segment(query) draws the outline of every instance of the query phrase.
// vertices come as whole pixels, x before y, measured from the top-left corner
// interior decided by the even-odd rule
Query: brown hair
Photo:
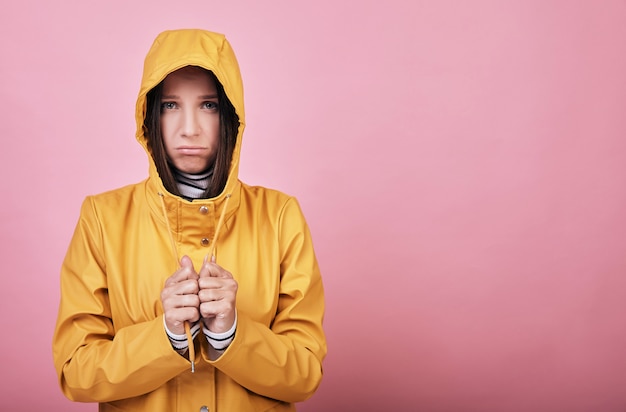
[[[216,156],[213,167],[213,172],[207,189],[202,198],[210,198],[218,196],[223,191],[227,181],[239,125],[239,119],[234,107],[228,98],[221,84],[211,70],[202,69],[214,80],[216,86],[219,105],[219,141]],[[159,175],[167,191],[175,195],[181,196],[171,169],[174,167],[168,160],[162,136],[160,123],[161,111],[161,101],[163,85],[163,81],[147,93],[146,114],[144,121],[144,133],[147,139],[148,148],[152,156]]]

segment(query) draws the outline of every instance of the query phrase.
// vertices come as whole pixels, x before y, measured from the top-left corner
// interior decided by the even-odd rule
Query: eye
[[[171,110],[176,108],[177,106],[175,102],[162,102],[161,105],[161,110]]]
[[[206,109],[214,111],[218,110],[218,103],[213,101],[205,101],[207,102],[203,102],[202,106],[205,110]]]

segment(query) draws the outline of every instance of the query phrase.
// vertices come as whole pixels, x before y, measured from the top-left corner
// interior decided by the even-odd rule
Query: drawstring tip
[[[195,363],[193,359],[191,362],[191,372],[194,373],[195,373]]]

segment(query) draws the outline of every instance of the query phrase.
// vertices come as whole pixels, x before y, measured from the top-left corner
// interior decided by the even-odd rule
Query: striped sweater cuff
[[[164,327],[169,339],[172,346],[175,350],[180,351],[188,348],[188,343],[186,334],[175,334],[168,329],[164,318]],[[197,322],[191,326],[190,330],[193,338],[195,339],[199,332],[201,327],[200,322]]]
[[[225,350],[229,346],[233,340],[235,335],[237,324],[237,317],[235,314],[235,320],[230,330],[226,332],[220,333],[215,333],[210,331],[203,325],[202,329],[205,336],[209,344],[215,349],[221,351]]]

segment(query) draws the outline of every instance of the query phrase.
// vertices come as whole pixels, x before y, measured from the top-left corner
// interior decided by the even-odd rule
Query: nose
[[[194,110],[186,110],[183,117],[182,131],[182,135],[186,137],[191,137],[199,135],[200,131],[200,125],[198,115]]]

